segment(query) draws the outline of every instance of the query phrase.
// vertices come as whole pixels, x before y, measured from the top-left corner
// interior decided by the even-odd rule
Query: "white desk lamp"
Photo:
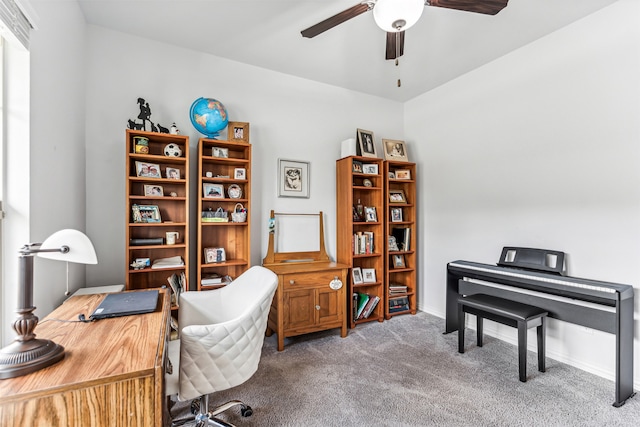
[[[33,306],[33,255],[36,254],[41,257],[55,260],[85,264],[97,264],[97,258],[93,245],[87,236],[79,231],[71,229],[64,229],[53,234],[42,243],[33,243],[23,246],[19,252],[19,270],[18,317],[12,325],[18,335],[12,343],[0,350],[0,379],[12,378],[27,374],[49,366],[64,358],[64,348],[50,340],[36,338],[34,331],[39,319],[32,312],[37,308]]]

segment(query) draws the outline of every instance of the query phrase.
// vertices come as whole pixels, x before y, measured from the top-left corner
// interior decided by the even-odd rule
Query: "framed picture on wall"
[[[278,159],[278,169],[279,173],[278,182],[278,197],[286,197],[309,198],[310,178],[310,162],[292,160]]]

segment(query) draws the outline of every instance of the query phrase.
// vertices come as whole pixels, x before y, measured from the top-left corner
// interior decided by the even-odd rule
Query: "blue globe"
[[[219,131],[225,129],[228,124],[228,115],[226,109],[222,103],[215,99],[201,97],[193,102],[190,109],[190,119],[196,130],[210,138],[215,138],[219,135]]]

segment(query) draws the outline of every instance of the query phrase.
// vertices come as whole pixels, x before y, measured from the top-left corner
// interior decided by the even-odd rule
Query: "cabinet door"
[[[284,292],[284,317],[283,321],[285,330],[289,330],[311,326],[315,324],[315,289],[298,289]]]
[[[344,296],[343,292],[330,289],[328,285],[325,287],[319,288],[317,292],[318,292],[317,300],[319,309],[318,310],[318,324],[337,322],[341,320],[342,309],[344,304]]]

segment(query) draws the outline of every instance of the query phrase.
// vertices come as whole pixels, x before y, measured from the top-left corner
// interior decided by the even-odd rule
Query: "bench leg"
[[[464,340],[465,342],[464,336],[465,330],[466,316],[462,306],[459,303],[458,308],[458,353],[464,353]]]
[[[483,319],[480,315],[476,315],[477,321],[477,346],[482,348],[483,344]]]
[[[518,344],[519,366],[519,378],[521,382],[526,382],[526,367],[527,345],[527,330],[528,330],[526,322],[518,322]]]
[[[537,328],[538,355],[538,370],[541,372],[546,372],[545,358],[546,352],[546,316],[541,317],[541,324]]]

